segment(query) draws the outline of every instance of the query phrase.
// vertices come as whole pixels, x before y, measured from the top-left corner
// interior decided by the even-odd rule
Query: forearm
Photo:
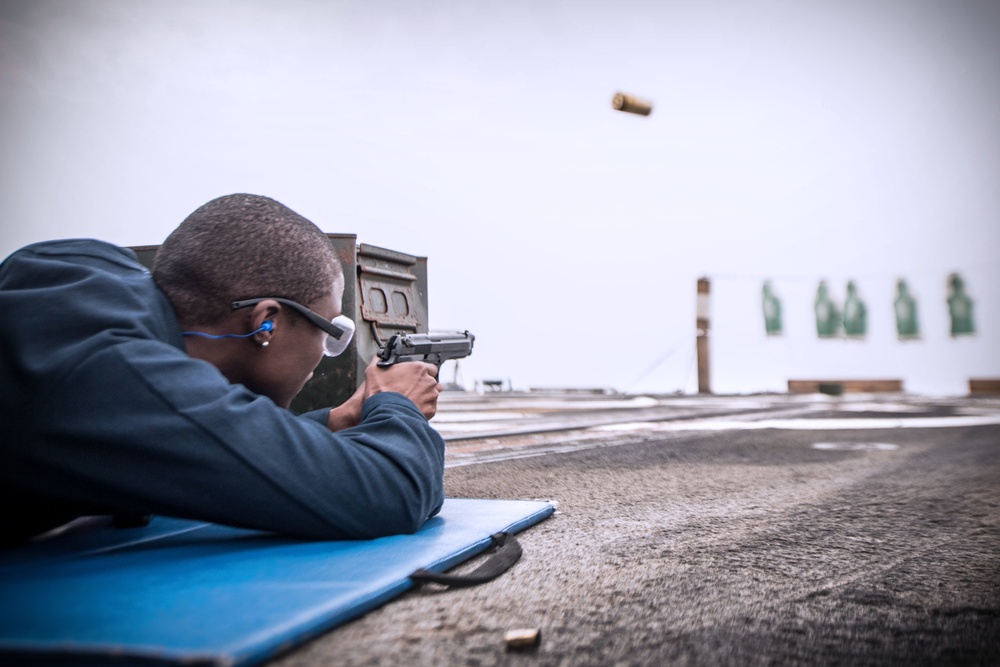
[[[397,517],[403,522],[392,528],[392,532],[411,532],[420,526],[427,518],[436,514],[443,504],[444,441],[418,409],[408,398],[394,392],[383,392],[365,401],[359,426],[340,433],[346,437],[350,437],[357,447],[366,449],[374,455],[393,461],[394,467],[390,470],[383,470],[383,489],[375,489],[373,502],[388,511],[388,517]]]
[[[443,504],[444,441],[409,400],[393,392],[384,392],[365,400],[358,425],[332,434],[324,429],[294,429],[296,433],[275,436],[285,444],[255,456],[253,461],[234,461],[236,474],[244,474],[260,496],[250,493],[250,488],[236,490],[235,505],[226,511],[242,518],[249,509],[256,527],[321,539],[363,539],[416,531]]]

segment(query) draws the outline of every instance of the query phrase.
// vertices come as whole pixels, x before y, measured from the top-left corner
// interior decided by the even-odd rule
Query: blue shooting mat
[[[0,551],[0,664],[101,664],[171,664],[245,665],[259,663],[387,602],[415,585],[408,575],[421,568],[440,573],[490,548],[493,533],[520,531],[552,515],[554,507],[545,501],[447,499],[440,514],[427,522],[417,533],[360,541],[300,541],[267,533],[157,516],[144,528],[117,529],[102,526]]]

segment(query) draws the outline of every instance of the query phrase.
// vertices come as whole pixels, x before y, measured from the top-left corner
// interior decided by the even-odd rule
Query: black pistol
[[[434,364],[439,368],[445,360],[465,358],[471,354],[475,336],[467,331],[462,332],[436,332],[393,335],[378,353],[379,360],[376,365],[383,367],[406,361],[422,361]]]

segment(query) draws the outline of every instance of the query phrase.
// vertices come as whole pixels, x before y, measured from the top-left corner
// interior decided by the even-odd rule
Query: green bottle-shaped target
[[[947,300],[951,322],[951,336],[957,336],[974,334],[973,315],[973,300],[966,294],[964,282],[958,274],[951,274],[948,278],[948,296]]]
[[[844,328],[846,335],[854,337],[862,337],[866,336],[867,316],[866,307],[858,293],[857,287],[854,281],[849,281],[847,285],[847,296],[844,309]]]
[[[770,281],[765,281],[763,285],[762,296],[762,304],[765,327],[767,335],[780,335],[782,332],[782,316],[781,303],[778,297],[773,293],[773,289]]]
[[[894,308],[896,320],[897,334],[900,339],[911,339],[919,337],[919,327],[917,315],[917,304],[904,279],[899,279],[896,285],[896,291],[897,295],[894,301]]]
[[[816,321],[817,335],[824,338],[833,337],[838,335],[841,323],[841,315],[837,306],[830,297],[828,293],[828,289],[825,281],[820,281],[817,290],[814,306]]]

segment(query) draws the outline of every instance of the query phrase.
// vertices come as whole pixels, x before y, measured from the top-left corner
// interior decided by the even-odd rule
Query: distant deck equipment
[[[969,381],[969,395],[1000,395],[1000,378],[971,378]]]
[[[822,393],[830,395],[839,395],[845,393],[900,393],[904,390],[902,380],[890,379],[853,379],[847,380],[829,379],[821,380],[788,380],[788,393],[794,394],[815,393]]]

